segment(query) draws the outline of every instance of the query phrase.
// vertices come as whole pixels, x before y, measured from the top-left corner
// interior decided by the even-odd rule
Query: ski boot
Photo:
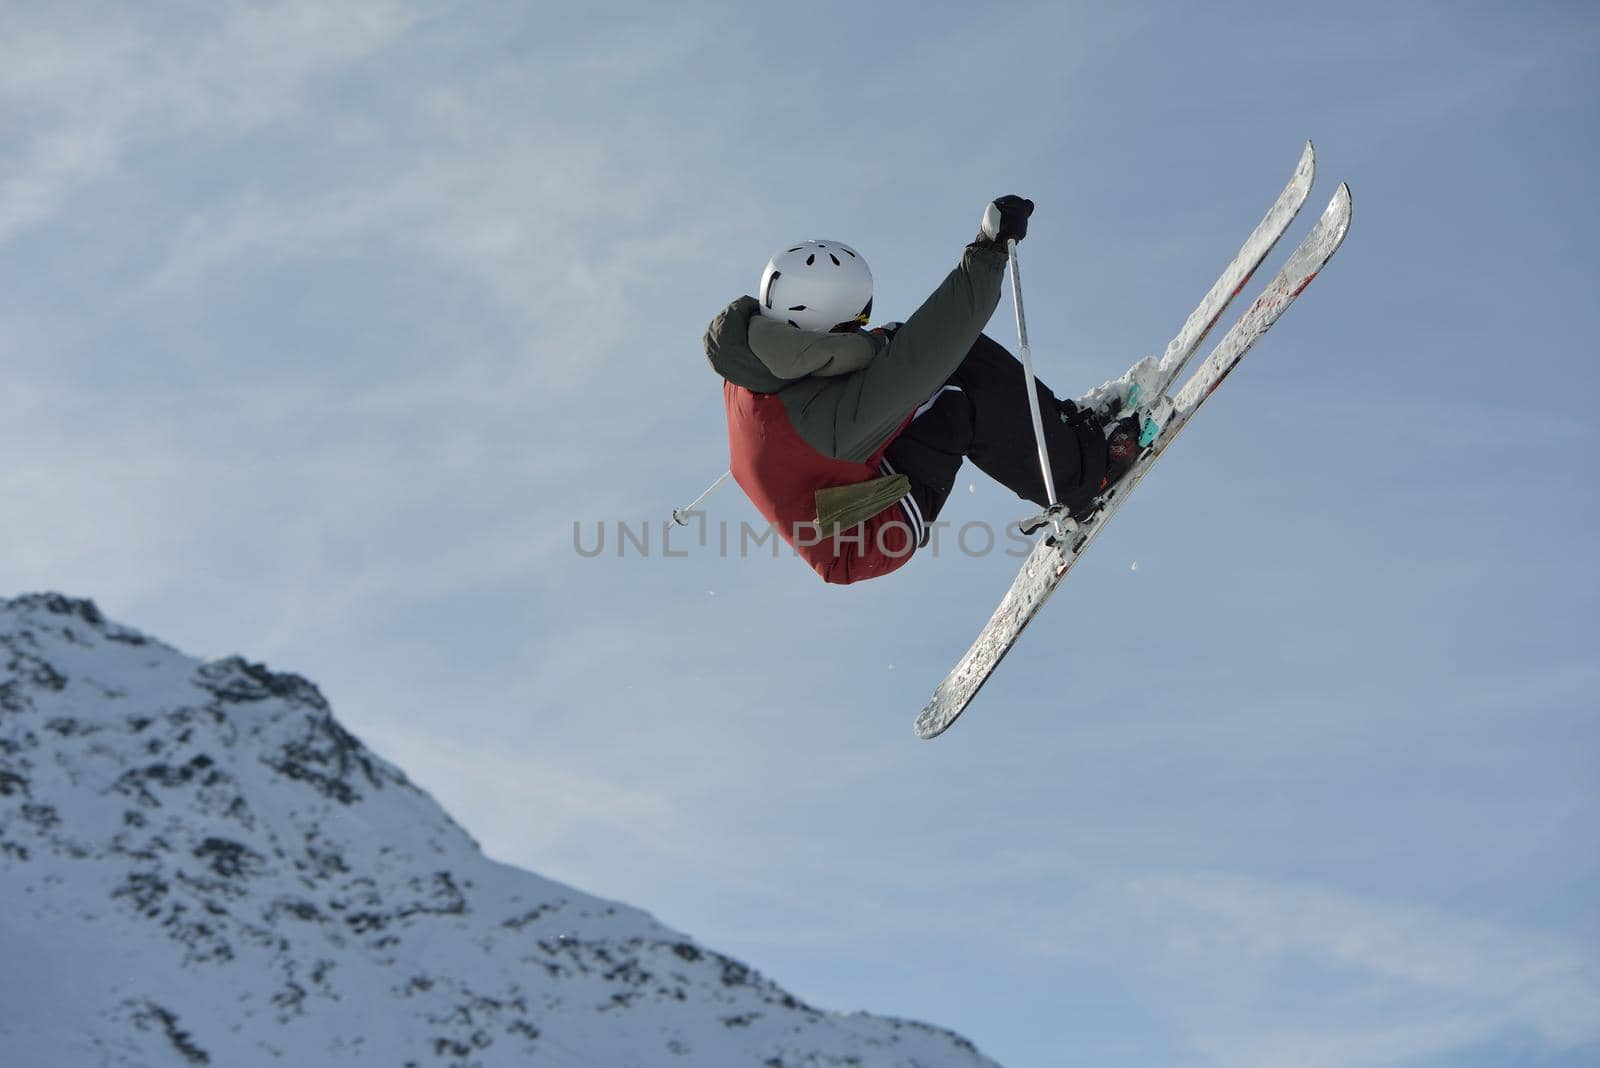
[[[1082,522],[1099,510],[1105,496],[1132,467],[1143,450],[1143,419],[1136,410],[1124,415],[1117,414],[1123,409],[1124,396],[1112,395],[1104,398],[1105,408],[1090,407],[1078,402],[1063,400],[1058,403],[1058,413],[1061,420],[1095,437],[1103,437],[1106,443],[1106,462],[1103,476],[1097,485],[1083,487],[1076,500],[1064,501],[1070,516]]]
[[[1116,419],[1105,427],[1107,446],[1107,471],[1101,487],[1102,494],[1113,486],[1130,470],[1144,449],[1144,419],[1137,412]]]

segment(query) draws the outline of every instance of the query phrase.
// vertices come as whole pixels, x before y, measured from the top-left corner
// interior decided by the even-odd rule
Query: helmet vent
[[[814,265],[815,261],[815,254],[812,254],[807,257],[806,264],[808,266]]]
[[[796,306],[792,306],[787,310],[792,311],[805,311],[807,307],[806,305],[798,305]]]
[[[841,262],[838,257],[830,253],[829,256],[835,266],[842,266]]]

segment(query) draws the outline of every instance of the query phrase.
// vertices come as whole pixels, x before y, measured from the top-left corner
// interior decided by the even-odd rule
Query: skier
[[[808,241],[787,246],[772,257],[761,278],[759,298],[740,296],[712,321],[704,338],[707,357],[724,380],[732,475],[758,510],[826,582],[844,584],[882,576],[902,566],[927,540],[965,457],[1022,498],[1044,508],[1047,499],[1020,361],[982,332],[998,304],[1010,239],[1023,240],[1034,205],[1020,196],[1002,196],[986,206],[979,233],[950,274],[907,321],[866,331],[872,306],[872,276],[866,263],[852,247],[833,241]],[[1105,413],[1061,399],[1036,382],[1057,500],[1079,515],[1132,464],[1138,452],[1138,419],[1109,420]]]

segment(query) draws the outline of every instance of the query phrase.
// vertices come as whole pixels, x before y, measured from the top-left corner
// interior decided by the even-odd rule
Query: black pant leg
[[[981,336],[950,380],[973,401],[974,423],[966,454],[981,470],[1023,498],[1042,507],[1048,503],[1028,403],[1024,370],[1020,361],[987,336]],[[1077,421],[1064,421],[1059,414],[1060,402],[1045,385],[1034,382],[1058,500],[1071,506],[1092,497],[1105,473],[1106,459],[1103,435]]]
[[[938,396],[932,399],[884,454],[889,468],[910,478],[914,503],[922,511],[922,522],[932,524],[952,491],[963,457],[1022,498],[1043,508],[1048,502],[1029,410],[1023,365],[1003,347],[985,335],[979,338]],[[1042,383],[1035,383],[1058,501],[1072,508],[1089,500],[1097,492],[1106,469],[1106,449],[1103,435],[1080,422],[1061,420],[1058,399]]]
[[[914,509],[913,525],[924,529],[922,544],[929,540],[926,528],[935,521],[954,487],[957,474],[972,440],[973,416],[971,402],[958,387],[947,386],[924,407],[901,435],[892,442],[884,456],[886,472],[905,474],[912,483],[908,511]]]

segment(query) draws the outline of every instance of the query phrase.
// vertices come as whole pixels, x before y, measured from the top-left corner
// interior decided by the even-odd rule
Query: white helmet
[[[781,250],[771,258],[762,276],[759,294],[760,314],[806,331],[825,332],[843,324],[866,325],[871,309],[873,282],[869,266],[856,251],[840,242],[812,240]]]

